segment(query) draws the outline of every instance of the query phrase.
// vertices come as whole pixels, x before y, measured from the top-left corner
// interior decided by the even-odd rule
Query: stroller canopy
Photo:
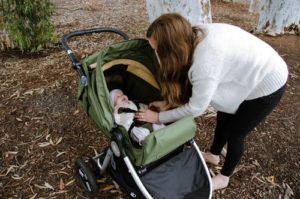
[[[147,104],[152,101],[160,99],[159,86],[155,78],[156,74],[156,70],[155,68],[157,61],[154,51],[145,39],[134,39],[110,45],[102,50],[97,52],[83,60],[83,67],[88,79],[88,86],[86,87],[80,84],[78,94],[80,103],[105,135],[110,137],[110,131],[113,126],[113,105],[109,96],[109,90],[116,88],[122,89],[127,94],[129,98]]]

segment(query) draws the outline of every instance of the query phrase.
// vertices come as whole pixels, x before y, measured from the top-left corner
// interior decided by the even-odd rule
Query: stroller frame
[[[144,198],[148,199],[152,199],[153,197],[149,192],[142,182],[139,176],[143,171],[136,171],[130,159],[126,153],[123,147],[123,135],[118,130],[115,126],[111,131],[112,136],[110,145],[107,149],[106,153],[98,154],[91,158],[94,168],[93,172],[99,172],[100,176],[106,173],[114,157],[121,158],[124,162],[133,180]],[[130,38],[125,33],[117,29],[111,28],[92,28],[94,29],[89,29],[71,32],[63,36],[61,43],[63,47],[66,51],[72,63],[73,67],[77,72],[81,81],[82,85],[87,86],[88,84],[88,80],[82,65],[75,55],[71,48],[67,44],[71,38],[88,34],[97,33],[113,33],[121,36],[124,40],[128,40]],[[85,192],[90,198],[94,198],[97,193],[96,178],[90,175],[91,169],[86,165],[85,161],[81,160],[77,160],[75,163],[80,180],[80,184],[81,184]],[[205,162],[200,150],[194,140],[195,139],[190,139],[187,144],[195,149],[201,161]],[[208,199],[212,197],[211,183],[211,179],[208,177],[209,188],[210,186]],[[128,194],[133,198],[139,198],[135,192],[131,192],[127,190]],[[210,173],[206,165],[207,164],[203,164],[206,174],[210,177]]]

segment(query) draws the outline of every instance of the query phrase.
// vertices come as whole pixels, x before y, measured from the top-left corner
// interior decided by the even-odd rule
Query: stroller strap
[[[135,113],[138,111],[129,108],[121,107],[118,109],[118,114],[125,113]]]

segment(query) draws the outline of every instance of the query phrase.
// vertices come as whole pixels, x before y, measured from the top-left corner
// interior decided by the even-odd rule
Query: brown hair
[[[195,47],[200,41],[202,32],[200,28],[194,27],[183,17],[175,12],[162,15],[153,22],[149,27],[146,34],[147,38],[151,37],[157,41],[157,53],[160,60],[159,73],[158,75],[161,88],[162,97],[164,98],[171,107],[176,107],[181,105],[187,103],[192,93],[192,86],[188,78],[188,72],[193,62],[193,55]]]

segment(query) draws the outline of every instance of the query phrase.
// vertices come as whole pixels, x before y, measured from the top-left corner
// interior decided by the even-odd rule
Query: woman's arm
[[[159,113],[158,118],[159,122],[164,123],[173,122],[182,118],[189,115],[198,116],[199,116],[205,112],[210,103],[217,88],[218,84],[218,80],[214,78],[210,77],[199,79],[195,81],[192,81],[192,95],[190,99],[189,98],[189,102],[182,106],[169,110],[163,111]]]
[[[159,112],[164,111],[170,108],[170,107],[166,101],[153,101],[155,102],[151,102],[149,105],[149,109],[153,111]]]
[[[214,78],[206,78],[201,80],[197,80],[193,85],[192,90],[192,95],[188,103],[180,107],[164,111],[159,112],[153,111],[149,109],[141,109],[135,114],[135,118],[140,121],[148,122],[153,123],[167,123],[176,121],[182,118],[190,115],[197,116],[203,114],[209,105],[211,101],[217,87],[218,81]]]

